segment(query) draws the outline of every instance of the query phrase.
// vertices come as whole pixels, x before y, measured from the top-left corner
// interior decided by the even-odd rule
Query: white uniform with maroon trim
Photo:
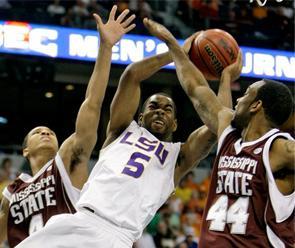
[[[100,152],[100,157],[81,193],[81,197],[77,204],[78,213],[71,215],[63,215],[52,218],[42,231],[31,237],[19,247],[85,247],[119,248],[132,247],[133,242],[141,236],[143,230],[153,217],[157,211],[174,190],[174,171],[180,149],[181,143],[162,142],[144,128],[141,127],[133,120],[127,129],[113,142]],[[45,240],[51,240],[49,244],[44,246]]]

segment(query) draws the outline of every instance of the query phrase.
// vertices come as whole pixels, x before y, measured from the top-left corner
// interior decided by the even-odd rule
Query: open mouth
[[[154,120],[153,122],[158,125],[163,126],[165,125],[164,121],[160,120]]]

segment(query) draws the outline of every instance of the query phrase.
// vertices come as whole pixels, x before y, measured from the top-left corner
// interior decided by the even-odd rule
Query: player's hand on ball
[[[152,35],[165,42],[168,43],[172,41],[175,41],[175,38],[167,28],[160,24],[147,18],[144,18],[143,22],[145,26]]]
[[[184,50],[186,54],[188,54],[191,48],[192,44],[194,41],[203,31],[198,31],[200,32],[197,32],[188,37],[184,42],[183,46],[183,50]]]
[[[240,49],[236,60],[233,64],[231,64],[224,69],[222,73],[225,74],[225,73],[230,75],[231,79],[231,81],[233,81],[237,80],[240,76],[242,69],[243,65],[242,58],[242,53]]]

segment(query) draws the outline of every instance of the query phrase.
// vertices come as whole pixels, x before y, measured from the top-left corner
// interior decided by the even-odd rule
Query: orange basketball
[[[239,47],[237,43],[233,37],[228,33],[222,30],[218,29],[210,29],[202,32],[193,42],[191,48],[189,52],[189,56],[191,60],[198,68],[204,75],[207,80],[215,80],[219,79],[224,68],[235,61],[237,57],[239,51]]]

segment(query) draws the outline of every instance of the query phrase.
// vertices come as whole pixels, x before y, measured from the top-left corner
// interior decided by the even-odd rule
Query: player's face
[[[161,95],[154,95],[149,98],[146,104],[144,111],[140,116],[139,120],[140,124],[152,133],[161,140],[167,140],[176,129],[177,127],[177,121],[175,118],[175,113],[174,104],[171,98]]]
[[[40,126],[35,128],[30,131],[27,137],[27,142],[26,147],[24,150],[24,155],[27,156],[36,152],[49,151],[55,154],[58,150],[58,143],[56,135],[52,130],[47,127],[43,126]]]
[[[235,107],[235,111],[234,118],[232,122],[233,126],[241,130],[246,127],[251,119],[251,109],[252,105],[255,101],[257,94],[258,89],[266,82],[262,81],[258,81],[249,86],[243,96],[237,99],[237,103]]]

